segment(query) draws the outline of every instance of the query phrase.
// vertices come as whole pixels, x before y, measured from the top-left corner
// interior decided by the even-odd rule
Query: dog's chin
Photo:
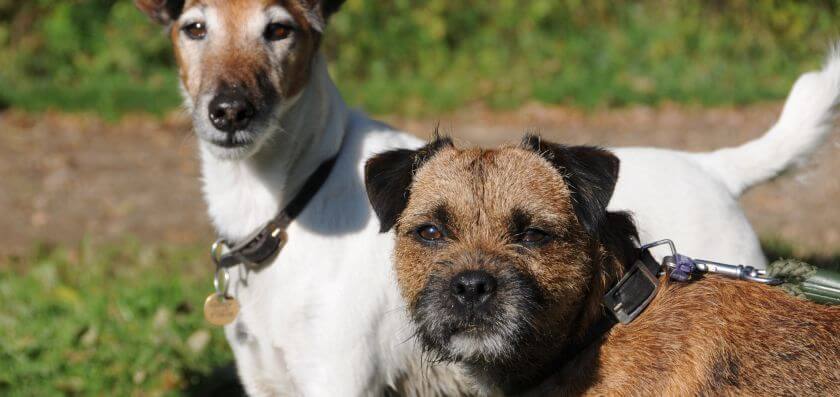
[[[215,158],[220,160],[229,161],[245,160],[253,156],[258,153],[263,145],[269,139],[270,131],[266,128],[262,127],[239,131],[230,136],[208,125],[195,123],[197,135],[206,151]]]
[[[203,140],[203,144],[207,151],[214,157],[220,160],[231,161],[244,160],[251,157],[259,151],[260,144],[257,140],[253,141],[231,144],[224,142],[216,142],[208,140]]]
[[[465,331],[454,334],[450,337],[445,347],[448,355],[460,361],[487,362],[496,362],[505,359],[514,353],[517,344],[517,340],[505,332],[500,332],[496,330],[487,332]]]
[[[447,361],[497,363],[505,360],[515,354],[517,348],[530,332],[529,322],[527,318],[501,312],[493,314],[472,317],[468,320],[454,316],[443,316],[433,319],[429,318],[423,319],[415,318],[419,324],[418,335],[425,349],[436,355],[436,359]]]

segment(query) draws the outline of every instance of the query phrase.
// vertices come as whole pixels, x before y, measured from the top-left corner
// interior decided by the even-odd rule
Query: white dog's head
[[[136,0],[137,7],[158,22],[168,26],[180,71],[181,84],[186,104],[192,116],[196,132],[212,154],[221,159],[244,159],[255,153],[277,128],[276,122],[297,98],[309,81],[311,68],[327,18],[339,8],[344,0]]]

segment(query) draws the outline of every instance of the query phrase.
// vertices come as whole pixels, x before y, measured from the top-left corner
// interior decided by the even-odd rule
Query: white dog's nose
[[[219,130],[231,134],[247,128],[254,116],[255,110],[248,100],[245,96],[233,93],[223,93],[216,96],[209,104],[208,112],[211,123]]]

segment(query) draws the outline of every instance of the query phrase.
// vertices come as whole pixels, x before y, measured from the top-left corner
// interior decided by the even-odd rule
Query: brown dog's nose
[[[497,285],[497,281],[492,275],[485,271],[479,270],[470,270],[458,274],[452,278],[450,285],[451,294],[455,297],[457,301],[463,305],[478,306],[484,303],[495,293]]]
[[[255,112],[254,106],[242,95],[231,93],[223,93],[218,95],[210,102],[208,112],[211,123],[218,129],[230,134],[247,128],[254,116]]]

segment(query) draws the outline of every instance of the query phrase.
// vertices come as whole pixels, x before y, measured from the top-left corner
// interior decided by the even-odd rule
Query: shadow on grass
[[[184,378],[190,379],[190,386],[183,391],[184,396],[197,397],[246,397],[247,395],[239,381],[234,362],[216,368],[209,374],[188,372],[184,374]]]

